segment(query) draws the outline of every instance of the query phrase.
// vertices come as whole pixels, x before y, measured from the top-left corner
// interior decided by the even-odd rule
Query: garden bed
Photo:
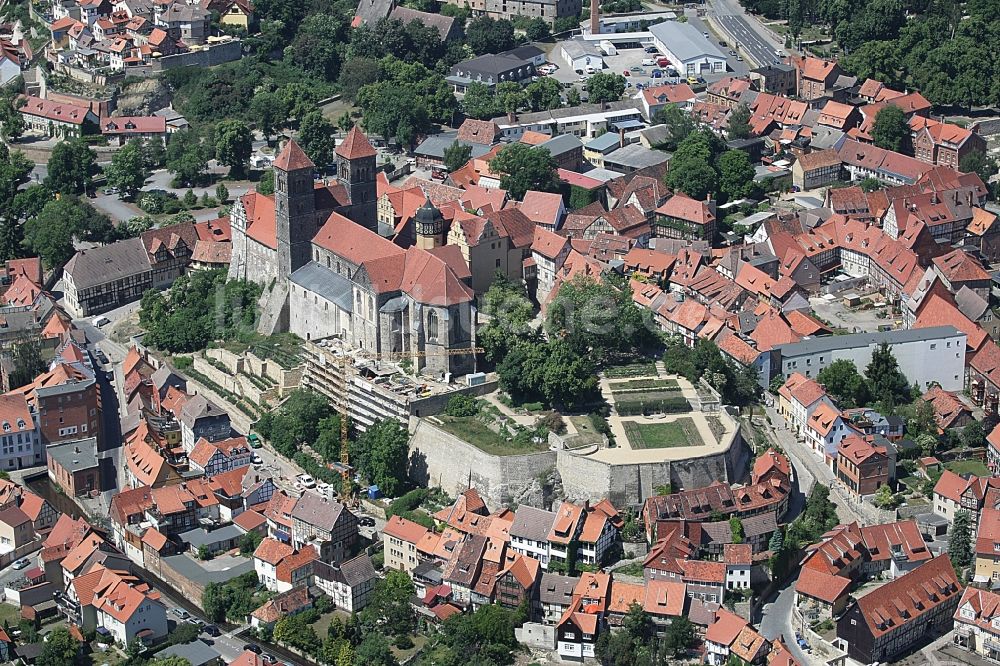
[[[676,380],[670,379],[638,379],[612,383],[608,384],[613,394],[654,389],[664,391],[679,391],[680,387]]]
[[[614,379],[619,378],[657,376],[657,371],[654,362],[639,362],[630,364],[617,366],[608,367],[603,370],[605,377],[609,379]]]
[[[659,392],[644,392],[630,393],[615,397],[615,408],[619,415],[624,416],[659,413],[679,413],[691,411],[691,406],[684,396],[676,392],[657,391]]]
[[[622,425],[633,449],[669,448],[695,446],[701,444],[701,439],[693,420],[688,417],[684,417],[671,422],[650,424],[644,424],[631,421],[623,421]]]

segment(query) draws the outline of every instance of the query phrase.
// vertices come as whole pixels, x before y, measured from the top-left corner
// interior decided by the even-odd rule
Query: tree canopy
[[[402,491],[406,482],[408,462],[408,432],[396,419],[386,419],[369,426],[357,440],[351,451],[351,461],[362,477],[377,485],[383,494],[390,497],[398,496]]]
[[[896,152],[909,152],[911,132],[906,115],[898,106],[888,104],[876,113],[872,134],[873,140],[876,146]]]
[[[65,195],[78,195],[85,194],[91,190],[93,177],[97,173],[96,156],[86,143],[79,139],[72,139],[59,142],[53,149],[48,164],[48,173],[45,184],[53,191]]]
[[[616,73],[604,72],[599,72],[594,74],[587,79],[587,90],[590,103],[599,103],[616,101],[621,99],[626,87],[626,79],[621,75]]]
[[[501,174],[500,187],[508,191],[511,197],[518,200],[522,199],[525,193],[530,190],[549,192],[556,192],[559,188],[559,182],[556,173],[556,163],[548,150],[519,142],[509,144],[498,152],[489,163],[490,171]]]

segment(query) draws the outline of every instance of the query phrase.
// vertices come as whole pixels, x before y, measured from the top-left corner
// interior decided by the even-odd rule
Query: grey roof
[[[746,226],[756,225],[765,221],[777,215],[775,211],[762,211],[760,212],[754,213],[738,221],[739,224]]]
[[[322,266],[315,262],[309,262],[297,270],[290,276],[290,280],[297,285],[322,297],[326,300],[334,303],[342,310],[349,313],[353,311],[352,285],[351,281],[332,270]]]
[[[545,542],[556,517],[556,513],[521,504],[516,510],[514,520],[509,531],[510,535],[537,541]]]
[[[959,310],[967,317],[974,322],[979,320],[989,307],[989,303],[978,294],[966,285],[963,285],[955,295],[956,304]]]
[[[605,165],[621,165],[635,169],[639,169],[658,165],[669,161],[670,155],[660,151],[650,149],[640,144],[629,144],[605,155]]]
[[[652,145],[658,145],[664,143],[670,138],[671,134],[669,128],[664,124],[650,126],[644,129],[640,130],[640,135],[647,140],[646,141]]]
[[[230,524],[215,530],[208,531],[203,528],[198,528],[184,532],[178,535],[181,540],[186,543],[195,548],[202,546],[207,546],[227,541],[241,537],[245,533],[240,527],[234,524]]]
[[[184,389],[186,386],[186,381],[174,372],[173,368],[165,363],[152,374],[151,379],[153,385],[158,391],[162,391],[167,386],[173,386],[176,388]]]
[[[570,59],[575,59],[580,57],[589,56],[602,58],[600,51],[592,44],[583,40],[574,39],[562,43],[561,48]]]
[[[530,60],[544,54],[544,50],[533,44],[526,44],[508,50],[503,52],[503,55],[508,55],[525,60]]]
[[[616,147],[619,147],[620,137],[616,134],[612,132],[606,132],[585,144],[584,147],[588,150],[604,153]]]
[[[702,523],[702,531],[707,539],[707,543],[728,544],[733,542],[733,537],[730,523],[727,521],[711,522]]]
[[[369,557],[365,553],[344,562],[340,565],[340,571],[346,584],[351,587],[354,587],[377,578],[378,576]]]
[[[167,10],[162,13],[158,19],[167,23],[174,22],[186,22],[205,21],[211,18],[211,13],[197,5],[191,5],[179,2],[175,2],[169,6]]]
[[[539,148],[544,148],[548,150],[552,156],[556,156],[581,148],[583,144],[579,138],[571,134],[561,134],[536,145]]]
[[[154,654],[159,658],[174,656],[179,657],[187,660],[191,666],[200,666],[215,661],[221,657],[220,653],[210,646],[199,639],[197,639],[192,642],[188,643],[172,645]]]
[[[418,563],[412,572],[413,579],[421,579],[430,581],[436,584],[440,583],[442,579],[442,570],[440,565],[437,561],[431,560],[425,560]]]
[[[185,403],[178,418],[180,422],[192,429],[197,421],[202,418],[229,417],[226,412],[200,394],[197,394]]]
[[[550,604],[569,605],[572,601],[573,593],[579,578],[553,573],[543,573],[541,579],[539,590],[539,599],[542,604]]]
[[[182,554],[161,558],[167,564],[181,575],[203,586],[211,582],[224,583],[245,573],[254,571],[254,564],[252,559],[248,559],[227,569],[217,570],[207,570],[192,558],[187,555]]]
[[[606,183],[607,182],[621,177],[626,174],[620,172],[604,168],[594,168],[581,173],[586,177]]]
[[[803,340],[799,342],[774,346],[782,357],[793,357],[843,349],[867,347],[885,342],[891,345],[965,335],[952,326],[943,326],[875,332],[869,332],[832,336],[826,336]]]
[[[649,26],[649,32],[668,48],[670,52],[683,62],[708,57],[718,58],[725,60],[726,56],[708,39],[691,24],[674,21],[667,21]]]
[[[95,436],[89,438],[64,442],[47,447],[46,454],[53,459],[65,470],[72,472],[94,468],[99,465],[97,454],[97,442]]]
[[[78,251],[65,266],[64,271],[71,276],[74,286],[79,290],[132,277],[152,270],[148,254],[141,238],[132,238],[99,247]]]
[[[745,538],[750,538],[770,534],[777,530],[778,526],[776,518],[776,512],[770,511],[768,512],[749,517],[742,518],[741,521]]]
[[[452,131],[428,136],[418,145],[414,152],[416,155],[427,156],[437,158],[443,158],[445,150],[453,144],[457,139],[457,132]],[[490,151],[492,147],[491,145],[482,144],[459,140],[457,141],[461,145],[471,147],[471,156],[474,158],[479,157]]]
[[[790,72],[795,69],[790,65],[782,63],[777,64],[771,64],[757,68],[758,69],[751,70],[752,72],[764,75],[776,72]]]
[[[449,37],[454,25],[455,19],[446,15],[426,12],[421,11],[402,6],[396,6],[389,14],[390,19],[399,19],[406,24],[416,21],[422,24],[435,28],[438,32],[441,39],[444,40]]]
[[[485,54],[459,63],[452,68],[452,72],[459,72],[470,71],[476,73],[499,75],[525,66],[529,64],[526,60],[505,54]]]
[[[69,381],[56,385],[35,388],[35,393],[41,397],[48,397],[71,394],[90,388],[96,381],[92,378],[88,378],[80,381]]]
[[[589,114],[624,112],[634,112],[641,116],[642,112],[642,106],[640,101],[632,98],[609,102],[605,104],[583,104],[576,106],[529,113],[518,114],[515,124],[537,124],[560,119]],[[498,126],[503,127],[512,125],[505,114],[492,119]]]
[[[361,19],[362,23],[369,23],[373,24],[382,19],[388,16],[394,4],[393,0],[359,0],[355,13],[355,16]]]
[[[327,531],[332,531],[342,515],[346,514],[351,516],[350,512],[345,509],[344,505],[338,502],[329,500],[313,492],[306,491],[297,501],[292,512],[292,518]]]

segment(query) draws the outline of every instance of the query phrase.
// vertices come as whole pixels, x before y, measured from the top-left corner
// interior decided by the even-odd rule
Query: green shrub
[[[691,411],[691,407],[684,397],[676,397],[618,401],[614,404],[620,416],[646,415],[657,413],[679,413]]]

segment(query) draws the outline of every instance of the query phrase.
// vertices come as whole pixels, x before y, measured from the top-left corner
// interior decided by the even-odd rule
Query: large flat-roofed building
[[[656,47],[669,59],[676,70],[683,76],[695,76],[705,73],[718,73],[726,71],[726,56],[708,39],[692,25],[675,21],[665,21],[648,27]]]
[[[96,438],[92,437],[87,439],[65,442],[46,448],[48,476],[70,497],[82,495],[91,491],[102,491],[100,461],[97,456],[97,445]]]
[[[924,388],[937,381],[944,390],[961,390],[964,386],[966,335],[951,325],[925,328],[821,337],[775,346],[772,358],[772,376],[778,373],[786,377],[798,371],[808,377],[816,377],[821,370],[840,359],[852,361],[862,373],[871,360],[873,352],[884,342],[888,344],[902,372],[910,382]]]
[[[552,25],[557,18],[578,16],[582,9],[582,0],[518,0],[510,2],[503,0],[448,0],[449,3],[461,7],[468,7],[471,11],[473,16],[487,15],[495,19],[513,19],[520,16],[531,18],[541,18]]]

